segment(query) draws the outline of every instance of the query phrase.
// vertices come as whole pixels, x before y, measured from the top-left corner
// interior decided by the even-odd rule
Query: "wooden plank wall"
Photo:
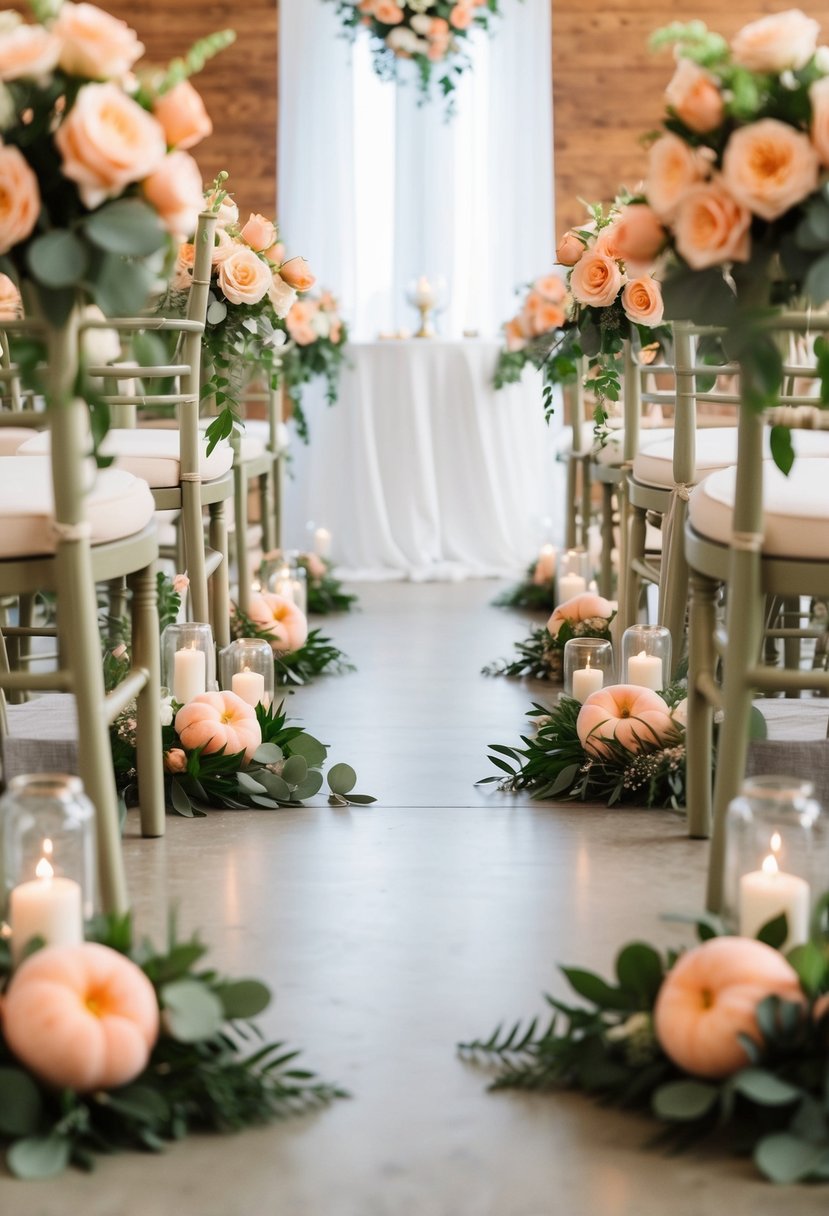
[[[235,44],[210,62],[194,82],[205,100],[214,125],[214,133],[194,150],[207,182],[223,168],[232,172],[231,186],[242,213],[256,211],[273,217],[276,209],[277,68],[278,0],[206,0],[102,0],[102,7],[130,23],[146,46],[145,59],[162,64],[184,53],[197,38],[220,29],[231,28],[238,32]]]
[[[646,48],[650,33],[671,21],[702,20],[710,27],[727,36],[764,13],[795,7],[794,0],[732,0],[726,5],[718,0],[552,0],[556,207],[556,226],[559,233],[583,219],[584,211],[576,199],[580,196],[592,201],[612,197],[620,185],[634,187],[643,175],[644,151],[638,144],[639,137],[656,126],[662,112],[662,92],[673,70],[669,51],[652,56]],[[807,3],[801,7],[823,24],[823,40],[829,43],[829,3]]]

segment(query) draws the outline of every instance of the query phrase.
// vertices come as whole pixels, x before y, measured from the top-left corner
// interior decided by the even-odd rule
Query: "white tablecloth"
[[[530,370],[520,384],[495,392],[490,384],[499,346],[495,341],[437,339],[359,343],[349,346],[337,405],[327,408],[319,383],[306,389],[302,399],[312,433],[309,449],[295,439],[292,446],[293,476],[288,479],[285,542],[293,548],[308,545],[308,521],[327,527],[334,536],[332,556],[345,577],[434,579],[511,574],[525,565],[539,548],[545,519],[560,512],[562,500],[553,453],[553,434],[544,421],[540,377]]]

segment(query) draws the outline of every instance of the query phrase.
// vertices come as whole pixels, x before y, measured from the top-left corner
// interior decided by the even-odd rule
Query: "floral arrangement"
[[[524,609],[533,612],[551,612],[556,606],[556,551],[552,545],[546,544],[542,549],[537,559],[528,566],[523,580],[500,593],[493,602],[494,606]]]
[[[64,324],[79,295],[90,296],[106,315],[135,313],[145,304],[153,275],[150,257],[161,252],[172,238],[192,231],[202,204],[201,174],[188,149],[210,131],[210,119],[188,78],[235,37],[229,30],[206,38],[164,72],[142,66],[143,45],[130,27],[92,4],[53,0],[31,0],[36,23],[27,23],[14,9],[0,13],[0,189],[4,200],[0,213],[0,269],[18,284],[30,283],[43,313],[54,327]]]
[[[337,402],[340,370],[344,359],[344,349],[348,336],[346,324],[341,318],[337,299],[329,292],[323,292],[317,296],[304,298],[293,303],[286,317],[286,328],[292,344],[286,351],[284,357],[284,382],[292,404],[293,414],[299,436],[307,443],[309,439],[307,420],[302,409],[302,387],[316,377],[323,377],[326,382],[326,400],[330,406]]]
[[[513,660],[500,660],[482,669],[485,675],[529,676],[534,679],[560,682],[562,677],[563,650],[567,641],[575,637],[591,637],[610,640],[610,626],[616,614],[615,604],[592,592],[586,592],[569,599],[556,607],[545,626],[533,629],[527,639],[516,644],[517,658]]]
[[[493,379],[495,390],[520,380],[524,369],[528,365],[545,370],[551,382],[562,382],[575,377],[576,364],[568,355],[554,350],[560,343],[572,308],[572,302],[562,278],[556,274],[548,274],[525,286],[521,307],[518,313],[503,325],[505,344],[499,355]]]
[[[659,1140],[672,1152],[707,1138],[742,1155],[750,1154],[759,1173],[776,1183],[827,1182],[829,1173],[829,943],[825,896],[815,911],[810,941],[782,954],[789,928],[785,914],[763,926],[756,939],[723,935],[722,925],[707,918],[696,926],[701,943],[686,951],[670,949],[664,955],[645,942],[630,943],[619,952],[612,981],[578,967],[560,968],[581,1004],[545,997],[553,1016],[543,1024],[536,1018],[459,1046],[468,1059],[483,1059],[495,1068],[494,1090],[512,1088],[534,1092],[567,1088],[581,1090],[606,1104],[648,1111],[660,1126]]]
[[[277,685],[301,685],[323,674],[331,674],[354,670],[346,657],[327,636],[317,629],[309,630],[307,617],[291,599],[271,592],[262,591],[252,594],[246,614],[234,604],[231,617],[231,633],[234,638],[261,638],[270,644],[274,655],[275,681]]]
[[[429,96],[433,76],[437,74],[441,95],[446,98],[453,92],[460,77],[471,65],[463,47],[474,28],[490,30],[493,17],[501,17],[501,0],[399,0],[328,0],[336,5],[345,30],[353,40],[365,28],[371,37],[375,71],[383,79],[397,79],[399,60],[412,60],[416,66],[421,94],[424,100]]]
[[[25,959],[12,971],[8,941],[0,942],[0,988],[4,1007],[0,1039],[0,1138],[7,1143],[6,1166],[19,1179],[41,1179],[58,1175],[70,1164],[88,1172],[95,1167],[96,1154],[129,1150],[158,1152],[191,1132],[233,1132],[320,1107],[347,1094],[296,1065],[297,1052],[280,1042],[266,1043],[255,1020],[271,1003],[268,988],[255,979],[229,980],[203,964],[206,948],[199,940],[173,941],[167,953],[158,953],[148,941],[134,942],[131,921],[112,919],[90,926],[90,940],[76,946],[30,944]]]
[[[331,561],[314,552],[303,552],[296,556],[297,564],[305,570],[307,583],[307,606],[309,615],[326,615],[338,612],[349,612],[358,599],[356,595],[346,592],[341,581],[333,573],[334,567]],[[259,582],[264,586],[273,563],[280,561],[282,553],[279,549],[265,554],[259,570]]]

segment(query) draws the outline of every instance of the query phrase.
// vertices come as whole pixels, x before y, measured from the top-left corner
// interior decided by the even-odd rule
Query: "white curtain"
[[[406,285],[419,275],[443,276],[448,282],[448,305],[440,327],[448,337],[470,329],[493,335],[513,310],[515,286],[551,269],[554,250],[551,19],[549,0],[504,0],[505,17],[493,38],[477,34],[473,51],[474,66],[457,88],[457,114],[447,123],[439,101],[420,106],[414,80],[396,85],[379,81],[372,73],[367,38],[361,37],[353,47],[341,37],[335,7],[320,0],[280,0],[279,220],[290,251],[306,254],[321,282],[339,295],[356,339],[412,325],[416,317],[405,301]]]

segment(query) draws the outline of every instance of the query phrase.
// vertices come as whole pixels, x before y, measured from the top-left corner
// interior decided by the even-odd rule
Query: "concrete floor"
[[[278,994],[265,1031],[305,1048],[307,1063],[355,1095],[315,1116],[227,1139],[199,1137],[154,1158],[133,1155],[103,1161],[93,1178],[74,1173],[48,1184],[0,1182],[0,1210],[35,1216],[382,1216],[764,1216],[826,1212],[824,1191],[776,1188],[758,1181],[750,1164],[698,1153],[669,1159],[646,1147],[651,1127],[640,1117],[599,1109],[580,1096],[489,1095],[484,1074],[456,1059],[455,1041],[489,1032],[498,1021],[540,1011],[542,990],[564,993],[554,965],[559,961],[607,969],[621,943],[642,936],[665,943],[682,940],[685,930],[659,922],[662,913],[697,911],[701,905],[706,846],[688,840],[676,814],[546,805],[473,788],[487,771],[485,745],[516,740],[533,690],[478,675],[482,663],[507,651],[526,626],[522,618],[486,606],[496,587],[485,582],[456,585],[382,585],[361,588],[362,613],[326,622],[359,667],[358,673],[320,683],[292,697],[292,711],[358,770],[361,789],[381,797],[374,808],[216,813],[201,821],[170,819],[164,841],[126,840],[127,862],[140,928],[159,936],[167,904],[179,905],[182,928],[201,928],[219,968],[265,978]]]

